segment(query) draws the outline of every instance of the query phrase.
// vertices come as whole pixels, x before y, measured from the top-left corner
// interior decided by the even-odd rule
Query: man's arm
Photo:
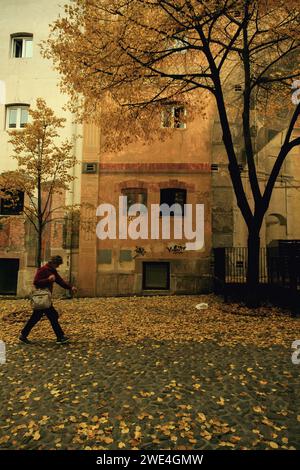
[[[71,285],[62,279],[60,275],[56,272],[55,275],[55,282],[63,288],[69,290],[73,289],[72,288],[72,285]]]

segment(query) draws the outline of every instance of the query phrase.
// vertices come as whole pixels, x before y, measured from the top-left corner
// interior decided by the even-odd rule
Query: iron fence
[[[247,255],[248,251],[246,247],[227,247],[225,248],[218,248],[214,250],[214,270],[215,278],[226,283],[237,283],[239,284],[246,283],[248,263]],[[260,248],[260,255],[259,278],[259,283],[268,283],[267,248]]]
[[[276,247],[260,248],[259,282],[263,284],[278,284],[285,287],[296,287],[300,290],[300,244],[279,241],[281,242]],[[246,247],[228,247],[224,248],[218,248],[214,249],[214,277],[226,283],[246,283],[248,262],[247,257],[248,251]]]

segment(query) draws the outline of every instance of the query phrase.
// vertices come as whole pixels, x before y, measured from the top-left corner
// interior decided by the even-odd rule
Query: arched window
[[[183,215],[184,213],[184,207],[186,203],[186,197],[187,193],[186,189],[176,188],[164,188],[160,190],[160,205],[165,204],[170,208],[173,204],[177,204],[181,207],[181,211],[177,213],[171,213],[170,215]],[[161,212],[161,215],[169,215],[169,211],[168,211],[166,207],[166,214],[163,213],[165,212]]]
[[[286,217],[278,213],[272,213],[267,215],[267,225],[276,225],[285,226],[287,225],[287,221]]]
[[[147,190],[143,188],[124,188],[121,190],[122,196],[127,196],[127,212],[133,204],[141,204],[146,207],[147,207]]]
[[[277,213],[272,213],[267,215],[266,220],[266,238],[267,244],[271,243],[273,240],[277,240],[286,238],[287,232],[287,218],[281,214]]]

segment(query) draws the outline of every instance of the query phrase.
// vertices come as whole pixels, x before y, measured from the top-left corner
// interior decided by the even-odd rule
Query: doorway
[[[9,295],[16,295],[17,291],[18,278],[19,264],[19,259],[14,259],[2,258],[0,261],[0,294]]]

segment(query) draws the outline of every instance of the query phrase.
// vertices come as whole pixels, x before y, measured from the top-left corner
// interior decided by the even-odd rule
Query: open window
[[[162,127],[165,128],[171,128],[184,129],[186,128],[186,124],[185,120],[186,112],[185,106],[180,104],[167,104],[163,106],[162,115]]]
[[[165,214],[163,210],[160,213],[161,216],[167,215],[180,216],[184,215],[184,212],[186,201],[187,192],[186,189],[174,188],[165,188],[160,190],[160,205],[166,204],[169,208],[175,204],[179,205],[178,211],[171,212],[171,214],[167,208]]]
[[[33,35],[29,33],[18,33],[11,35],[11,54],[13,58],[31,58],[33,54]]]

